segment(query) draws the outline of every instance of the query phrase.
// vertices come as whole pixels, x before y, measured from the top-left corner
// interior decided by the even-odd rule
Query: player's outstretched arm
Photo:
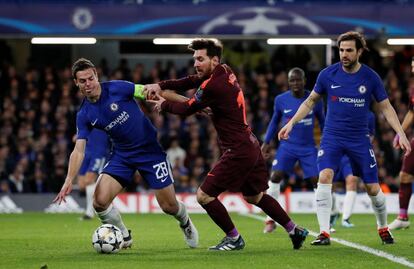
[[[405,151],[405,155],[407,155],[411,152],[411,148],[410,144],[400,123],[396,113],[394,109],[390,103],[388,98],[378,103],[380,110],[384,115],[388,122],[397,134],[399,138],[398,141],[399,147]]]
[[[185,102],[189,100],[189,98],[185,96],[178,94],[173,91],[169,90],[164,90],[160,92],[160,95],[165,99],[169,101],[178,102]]]
[[[72,190],[72,183],[74,178],[76,177],[82,163],[84,156],[86,141],[85,139],[78,139],[76,141],[74,149],[70,155],[69,164],[67,175],[64,183],[59,193],[53,201],[53,202],[57,202],[59,205],[62,201],[66,202],[65,198]]]
[[[165,99],[169,101],[178,102],[185,102],[189,100],[189,98],[179,94],[171,90],[162,90],[159,84],[145,84],[147,85],[143,85],[143,87],[142,94],[145,100],[151,100],[155,99],[157,95],[161,96]]]
[[[402,124],[401,123],[404,132],[409,128],[414,121],[414,112],[410,109],[405,116],[403,121]],[[396,134],[393,141],[393,146],[396,148],[400,148],[399,141],[399,136],[400,135]]]
[[[294,125],[301,120],[307,115],[309,114],[309,113],[320,99],[321,99],[321,95],[320,95],[314,91],[312,91],[310,95],[307,98],[300,106],[298,110],[289,122],[280,130],[278,134],[278,138],[279,140],[283,139],[287,139],[289,138],[289,134],[291,131]]]

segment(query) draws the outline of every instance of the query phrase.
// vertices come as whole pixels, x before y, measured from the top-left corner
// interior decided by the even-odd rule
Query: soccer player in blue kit
[[[100,83],[98,79],[96,68],[91,61],[81,58],[72,65],[72,73],[75,83],[85,97],[77,116],[77,138],[75,146],[70,156],[68,172],[62,189],[53,201],[61,203],[72,190],[72,182],[78,172],[84,156],[86,141],[93,128],[104,130],[112,140],[113,146],[113,151],[97,181],[94,196],[94,208],[102,223],[110,223],[120,228],[124,237],[123,249],[131,246],[132,240],[130,231],[125,226],[117,209],[111,205],[113,200],[133,178],[133,175],[137,169],[144,179],[154,191],[159,205],[164,212],[175,217],[178,221],[183,232],[186,243],[191,247],[196,247],[198,243],[198,232],[190,219],[184,204],[176,199],[171,170],[165,154],[157,140],[157,131],[138,106],[134,98],[144,99],[143,91],[144,87],[125,81],[111,81]]]
[[[95,182],[101,172],[108,157],[111,149],[111,145],[110,140],[108,136],[104,131],[97,129],[92,129],[92,130],[87,140],[84,158],[78,174],[78,185],[81,190],[85,190],[86,196],[86,209],[84,214],[81,218],[81,220],[88,220],[93,218],[95,214],[93,207],[93,195],[95,188]]]
[[[277,200],[280,193],[280,183],[286,175],[292,173],[295,164],[298,160],[304,173],[304,178],[310,180],[316,188],[318,177],[318,172],[316,163],[317,155],[317,149],[315,145],[314,137],[313,133],[314,129],[314,117],[318,119],[319,125],[322,133],[325,118],[323,103],[321,100],[307,116],[295,125],[288,140],[281,141],[276,153],[272,166],[272,172],[270,178],[267,194],[271,196]],[[283,126],[291,119],[298,109],[301,104],[308,96],[310,92],[304,89],[306,80],[304,71],[297,67],[289,70],[288,77],[289,91],[281,94],[276,97],[274,103],[274,112],[266,133],[264,142],[262,145],[262,152],[266,160],[269,156],[270,142],[275,136],[277,132],[279,123]],[[265,221],[264,233],[272,233],[276,227],[275,221],[268,216]]]
[[[322,93],[327,95],[327,114],[318,157],[319,182],[316,192],[316,200],[317,216],[320,228],[320,235],[310,244],[315,245],[330,245],[330,215],[332,204],[332,183],[334,172],[338,169],[342,156],[346,154],[349,157],[354,175],[359,176],[364,182],[376,216],[378,231],[383,244],[393,244],[394,240],[388,228],[385,196],[381,190],[378,181],[378,175],[376,159],[369,139],[368,128],[368,115],[372,96],[378,102],[378,106],[391,126],[399,134],[399,144],[407,156],[411,150],[410,144],[407,139],[396,114],[390,103],[380,78],[372,69],[365,65],[359,63],[359,58],[366,48],[365,38],[359,32],[348,32],[339,36],[338,42],[340,62],[332,65],[321,71],[312,92],[302,104],[296,114],[280,131],[278,135],[279,139],[287,139],[293,127],[308,114],[321,98]]]

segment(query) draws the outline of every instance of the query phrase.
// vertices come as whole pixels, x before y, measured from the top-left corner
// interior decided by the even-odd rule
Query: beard
[[[210,68],[206,68],[205,70],[199,70],[201,71],[196,70],[198,77],[202,79],[207,79],[211,74],[212,73]]]
[[[343,59],[342,61],[341,59],[342,66],[346,69],[351,70],[356,66],[358,62],[357,60],[353,61],[348,60],[347,63],[344,63]]]

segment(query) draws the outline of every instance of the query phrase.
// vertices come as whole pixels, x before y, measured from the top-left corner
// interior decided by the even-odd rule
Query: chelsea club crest
[[[118,106],[116,103],[112,103],[111,105],[110,103],[110,109],[115,112],[116,111],[117,111],[119,107]]]
[[[359,88],[359,92],[362,94],[364,94],[366,91],[367,90],[365,86],[363,85],[362,84]]]

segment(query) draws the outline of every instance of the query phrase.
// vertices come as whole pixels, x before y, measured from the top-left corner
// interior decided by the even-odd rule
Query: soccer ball
[[[111,224],[103,224],[95,230],[92,236],[92,244],[95,250],[99,253],[104,253],[108,254],[117,253],[122,247],[123,241],[123,237],[122,233],[119,228]]]

